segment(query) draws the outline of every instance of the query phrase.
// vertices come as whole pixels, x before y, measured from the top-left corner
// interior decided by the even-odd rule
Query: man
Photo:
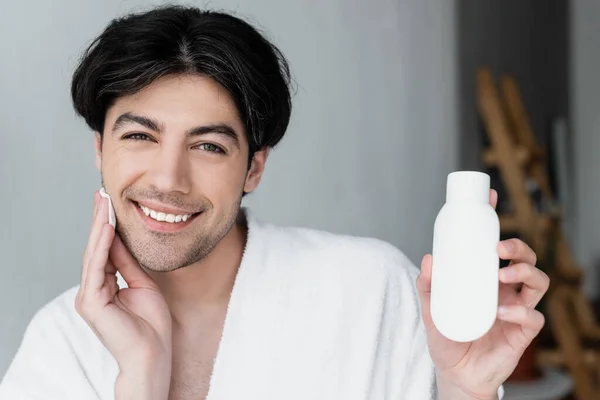
[[[548,277],[534,267],[536,254],[520,240],[509,240],[498,245],[499,256],[513,262],[499,274],[501,305],[495,325],[483,338],[471,343],[454,343],[441,336],[432,323],[429,308],[431,256],[424,256],[420,273],[396,248],[373,239],[345,237],[307,229],[281,228],[257,221],[250,211],[240,208],[243,195],[257,189],[271,148],[281,140],[288,125],[291,109],[288,66],[282,54],[252,27],[234,16],[184,7],[168,6],[114,20],[88,49],[73,77],[72,94],[75,109],[96,133],[96,159],[105,189],[111,196],[117,218],[116,231],[108,222],[108,202],[96,193],[92,226],[83,261],[81,284],[59,296],[36,314],[0,387],[0,399],[128,399],[230,399],[495,399],[525,349],[543,326],[543,316],[533,309],[548,288]]]

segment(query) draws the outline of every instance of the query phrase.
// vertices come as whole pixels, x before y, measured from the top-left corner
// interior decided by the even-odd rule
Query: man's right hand
[[[166,399],[168,395],[171,371],[172,353],[172,324],[169,308],[157,285],[132,256],[108,221],[108,200],[103,198],[96,191],[94,216],[89,239],[84,255],[81,282],[75,301],[76,309],[119,364],[120,372],[116,388],[117,398],[130,399]],[[120,289],[117,283],[117,270],[128,284],[128,288]]]

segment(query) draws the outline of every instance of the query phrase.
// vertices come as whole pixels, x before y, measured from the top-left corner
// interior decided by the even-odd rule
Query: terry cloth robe
[[[248,239],[231,296],[219,349],[215,360],[207,400],[436,400],[434,368],[428,351],[415,284],[418,270],[397,248],[379,240],[336,235],[311,229],[282,227],[260,222],[247,209]],[[74,301],[78,287],[74,287],[62,294],[39,310],[30,322],[18,351],[0,385],[0,400],[114,400],[114,384],[119,371],[117,363],[74,309]],[[120,287],[127,287],[121,279]]]

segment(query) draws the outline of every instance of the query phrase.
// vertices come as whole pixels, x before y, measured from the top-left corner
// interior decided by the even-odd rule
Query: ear
[[[98,170],[101,170],[102,154],[102,139],[100,133],[96,132],[95,135],[94,145],[95,149],[95,155],[96,155],[95,159],[95,163]]]
[[[269,148],[265,148],[256,152],[255,152],[251,163],[250,168],[247,174],[244,188],[244,192],[248,193],[252,192],[257,188],[262,176],[266,163],[269,153]]]

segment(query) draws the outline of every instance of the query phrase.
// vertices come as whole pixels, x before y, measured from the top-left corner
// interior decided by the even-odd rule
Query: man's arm
[[[497,395],[491,398],[486,398],[469,395],[465,393],[461,390],[450,383],[446,381],[442,378],[438,378],[436,381],[438,394],[438,400],[501,400],[503,396],[503,388],[501,387]]]
[[[115,384],[115,400],[167,400],[170,386],[171,359],[149,354],[145,360],[129,360],[129,364],[121,366],[119,375]]]
[[[389,369],[394,380],[388,387],[386,399],[394,400],[399,399],[440,400],[480,400],[476,397],[468,396],[457,388],[436,375],[435,367],[430,355],[427,341],[427,337],[421,314],[421,305],[416,291],[415,284],[419,270],[396,248],[387,258],[390,262],[388,267],[391,272],[386,299],[387,304],[386,309],[393,320],[393,326],[392,341],[389,356]],[[484,400],[502,400],[504,388],[500,387],[497,398]]]

